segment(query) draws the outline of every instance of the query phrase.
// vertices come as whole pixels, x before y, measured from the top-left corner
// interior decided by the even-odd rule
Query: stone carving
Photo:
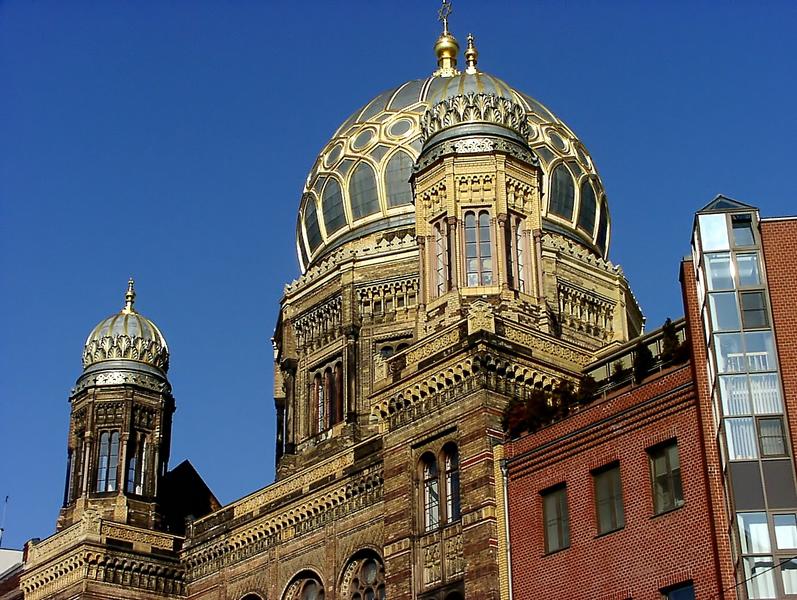
[[[155,391],[160,392],[168,393],[172,390],[166,381],[150,375],[138,372],[128,371],[110,371],[95,374],[85,375],[79,380],[76,386],[72,391],[73,395],[93,386],[120,385],[131,384]]]
[[[445,571],[448,578],[452,577],[464,572],[464,560],[462,534],[460,534],[445,541]]]
[[[412,364],[416,363],[422,359],[451,346],[459,341],[459,330],[455,328],[440,336],[432,338],[426,342],[422,342],[416,347],[411,350],[407,353],[407,364]]]
[[[504,334],[506,338],[510,340],[534,350],[570,361],[582,367],[587,365],[591,360],[590,355],[563,346],[560,340],[556,342],[539,337],[529,332],[522,331],[513,327],[507,326]]]
[[[510,99],[487,93],[471,93],[449,97],[437,103],[425,111],[421,119],[422,139],[426,141],[437,132],[460,124],[472,122],[484,122],[496,124],[507,128],[517,133],[525,140],[529,138],[529,128],[524,108]]]
[[[492,151],[502,153],[517,159],[531,165],[538,166],[539,161],[535,154],[519,142],[503,138],[493,137],[486,138],[481,137],[476,139],[485,139],[490,141],[493,146]],[[457,146],[458,143],[475,138],[466,138],[463,140],[448,140],[435,145],[419,157],[414,168],[414,172],[418,172],[423,170],[444,156],[458,153]]]
[[[482,300],[471,303],[468,309],[468,336],[480,330],[486,331],[491,333],[495,333],[495,320],[493,308],[490,304]]]
[[[417,305],[420,279],[416,276],[405,278],[379,282],[370,285],[356,288],[359,314],[364,321],[381,318],[394,314],[400,310],[404,310]]]
[[[464,175],[456,178],[457,190],[457,200],[462,203],[475,202],[490,202],[494,200],[495,196],[495,183],[492,176],[488,174],[480,175]]]
[[[426,189],[420,198],[421,202],[425,209],[427,216],[431,217],[441,212],[446,209],[447,195],[447,189],[444,181],[440,181]]]
[[[161,534],[151,531],[104,522],[102,523],[101,534],[104,536],[131,542],[136,543],[145,544],[155,548],[169,550],[173,550],[174,546],[174,537],[165,534]]]
[[[95,417],[97,424],[108,424],[120,422],[123,416],[123,404],[120,402],[98,403],[95,408]]]
[[[439,582],[442,577],[439,545],[436,541],[423,549],[423,583],[426,586]]]
[[[530,213],[533,206],[534,188],[530,185],[508,177],[506,179],[506,190],[507,200],[509,208],[522,213]]]
[[[460,140],[456,140],[453,145],[455,150],[458,154],[466,154],[486,152],[490,152],[494,150],[494,141],[488,138],[467,138]]]
[[[315,307],[296,318],[293,322],[299,348],[305,351],[311,351],[341,336],[341,309],[342,301],[340,293],[325,300]]]
[[[595,292],[584,289],[569,282],[558,280],[559,319],[562,325],[596,338],[601,341],[611,340],[613,333],[613,316],[616,302]]]

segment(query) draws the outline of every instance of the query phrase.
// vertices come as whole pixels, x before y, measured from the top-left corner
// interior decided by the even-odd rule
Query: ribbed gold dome
[[[83,369],[103,361],[132,361],[149,365],[158,369],[164,373],[168,372],[169,360],[169,352],[165,338],[157,326],[150,320],[137,312],[133,307],[135,299],[134,283],[132,279],[128,282],[128,289],[125,296],[125,306],[121,311],[103,320],[93,328],[86,341],[83,354]]]

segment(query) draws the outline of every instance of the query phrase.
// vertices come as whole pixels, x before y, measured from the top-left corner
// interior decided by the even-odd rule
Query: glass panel
[[[386,166],[385,172],[388,206],[391,207],[409,204],[412,202],[412,190],[409,180],[412,173],[413,160],[406,152],[400,151],[391,157]],[[409,121],[400,121],[399,123],[409,123]]]
[[[751,391],[755,414],[782,413],[783,409],[779,383],[777,374],[773,373],[753,375],[749,376]]]
[[[790,595],[797,594],[797,559],[792,558],[782,563],[780,567],[781,571],[781,577],[785,594]]]
[[[735,460],[753,459],[758,457],[753,418],[727,418],[724,422],[726,433],[729,460]]]
[[[566,493],[565,489],[559,489],[554,491],[546,493],[543,498],[543,508],[546,531],[546,551],[551,552],[569,546],[569,529]]]
[[[735,292],[726,292],[724,293],[715,293],[709,294],[712,322],[714,330],[740,330],[739,309],[737,303]]]
[[[320,246],[322,240],[317,217],[315,201],[313,200],[312,196],[308,196],[307,198],[305,214],[305,228],[307,236],[307,240],[312,253]]]
[[[568,220],[572,220],[575,190],[572,176],[567,168],[561,164],[554,169],[552,178],[551,191],[551,195],[549,203],[549,211]]]
[[[327,234],[331,234],[339,230],[347,224],[343,203],[341,188],[337,180],[330,178],[327,183],[323,191],[322,200],[322,207],[325,225]]]
[[[748,598],[752,599],[765,599],[776,598],[775,585],[773,574],[774,563],[771,557],[749,557],[744,559],[745,578],[747,581]]]
[[[782,514],[780,515],[774,515],[774,521],[776,542],[778,549],[792,549],[797,548],[797,515],[793,514]]]
[[[708,283],[708,288],[710,291],[717,290],[734,289],[734,281],[732,272],[730,254],[726,253],[719,254],[711,254],[705,255]]]
[[[702,251],[729,250],[729,244],[725,214],[710,214],[708,215],[699,215],[698,218],[701,236]]]
[[[776,370],[777,367],[774,352],[774,343],[771,331],[763,331],[761,332],[752,332],[744,333],[745,346],[747,357],[747,366],[750,371],[767,371]]]
[[[744,371],[745,366],[744,361],[744,356],[742,351],[741,334],[734,333],[728,334],[714,334],[715,352],[717,361],[718,371],[722,373],[739,372]]]
[[[766,457],[786,455],[786,450],[782,419],[777,417],[772,418],[763,418],[758,420],[761,449],[762,456]]]
[[[601,203],[600,214],[600,218],[596,243],[601,252],[606,253],[606,242],[608,230],[608,211],[606,205],[605,197]]]
[[[669,590],[666,594],[666,600],[695,600],[695,595],[694,588],[692,584],[688,584],[683,586]]]
[[[719,380],[724,415],[747,415],[751,414],[751,409],[750,394],[746,375],[734,375],[730,376],[721,376]]]
[[[755,243],[752,228],[752,216],[749,214],[744,214],[740,215],[732,215],[732,227],[734,242],[736,246],[753,246]]]
[[[753,513],[738,513],[738,524],[741,548],[744,554],[757,554],[768,553],[771,551],[769,533],[766,513],[762,512],[757,512]]]
[[[377,192],[376,180],[373,169],[367,163],[361,162],[355,168],[349,184],[349,194],[352,213],[354,219],[358,219],[375,213],[379,211],[379,202]]]
[[[598,518],[598,533],[604,533],[624,527],[624,518],[619,466],[614,466],[594,475],[595,500]]]
[[[736,257],[738,269],[739,286],[753,286],[760,285],[761,282],[758,257],[757,253],[738,253]]]
[[[578,227],[587,232],[591,237],[593,233],[595,222],[596,204],[596,200],[593,188],[588,178],[582,183],[580,205],[578,217]]]
[[[741,294],[741,300],[742,320],[746,329],[767,327],[769,324],[768,317],[765,305],[763,292],[745,292]]]

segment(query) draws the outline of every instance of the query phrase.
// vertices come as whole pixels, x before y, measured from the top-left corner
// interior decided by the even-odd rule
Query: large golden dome
[[[165,338],[155,323],[137,312],[133,307],[135,298],[134,283],[132,279],[128,283],[128,288],[125,298],[125,305],[121,311],[104,319],[95,326],[87,337],[83,354],[83,367],[86,369],[98,363],[109,361],[124,361],[128,363],[148,365],[157,369],[165,374],[168,370],[169,362],[169,351]]]
[[[410,226],[414,223],[415,212],[409,180],[424,143],[422,128],[425,113],[444,100],[457,96],[482,95],[505,99],[523,109],[528,126],[520,128],[543,171],[543,220],[545,229],[569,236],[602,257],[607,253],[609,238],[609,215],[603,186],[588,152],[570,128],[539,102],[496,77],[469,67],[467,71],[447,76],[438,73],[426,79],[412,80],[379,95],[358,110],[340,126],[318,156],[305,184],[297,223],[297,249],[302,270],[344,243],[373,232]]]

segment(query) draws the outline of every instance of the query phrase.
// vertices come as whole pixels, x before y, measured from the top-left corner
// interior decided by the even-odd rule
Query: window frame
[[[542,517],[545,554],[550,554],[570,548],[569,508],[567,496],[567,484],[563,482],[540,491],[540,496],[542,508]],[[551,524],[555,524],[560,545],[554,546],[549,531]],[[547,499],[552,499],[554,505],[550,508],[555,509],[555,515],[549,515]]]
[[[487,207],[470,207],[462,210],[462,229],[463,233],[462,246],[464,263],[463,278],[463,287],[473,288],[478,287],[489,287],[497,285],[497,268],[495,246],[495,235],[492,211]],[[468,241],[468,229],[474,229],[474,241]],[[475,221],[473,227],[468,226],[468,215],[472,215]],[[470,266],[470,260],[476,260],[477,270],[471,271]],[[489,250],[489,254],[482,254],[484,243]],[[474,256],[468,256],[471,246],[474,250]],[[475,283],[470,282],[471,275],[476,276]],[[487,239],[482,239],[482,235],[486,229]],[[485,270],[485,264],[489,260],[489,268]],[[482,221],[483,216],[486,220],[485,226]],[[485,281],[488,276],[490,280],[489,283]]]
[[[461,459],[458,446],[454,441],[448,440],[432,449],[427,448],[417,460],[418,501],[420,530],[422,535],[432,533],[441,529],[461,522],[462,515],[461,492]],[[436,506],[431,506],[428,502],[432,490],[436,490],[437,496]],[[436,521],[430,518],[431,510],[436,510]],[[426,471],[429,465],[434,466],[435,470],[433,474]]]
[[[685,505],[685,499],[680,454],[676,438],[672,438],[648,448],[647,451],[649,462],[652,500],[654,516],[665,514],[681,508]],[[661,506],[659,506],[656,489],[657,484],[656,463],[655,465],[656,453],[662,452],[666,462],[666,471],[667,491],[672,501]],[[675,485],[675,478],[671,464],[670,449],[674,449],[678,458],[678,473],[677,475],[678,485]],[[677,497],[676,490],[680,490],[680,498]]]
[[[593,495],[595,511],[597,535],[601,536],[624,529],[625,521],[621,470],[619,461],[615,461],[591,471],[593,482]],[[599,496],[599,485],[604,478],[608,478],[609,494],[605,500],[610,509],[610,522],[608,527],[603,527],[600,508],[602,500]],[[616,479],[612,478],[612,474],[616,474]]]

